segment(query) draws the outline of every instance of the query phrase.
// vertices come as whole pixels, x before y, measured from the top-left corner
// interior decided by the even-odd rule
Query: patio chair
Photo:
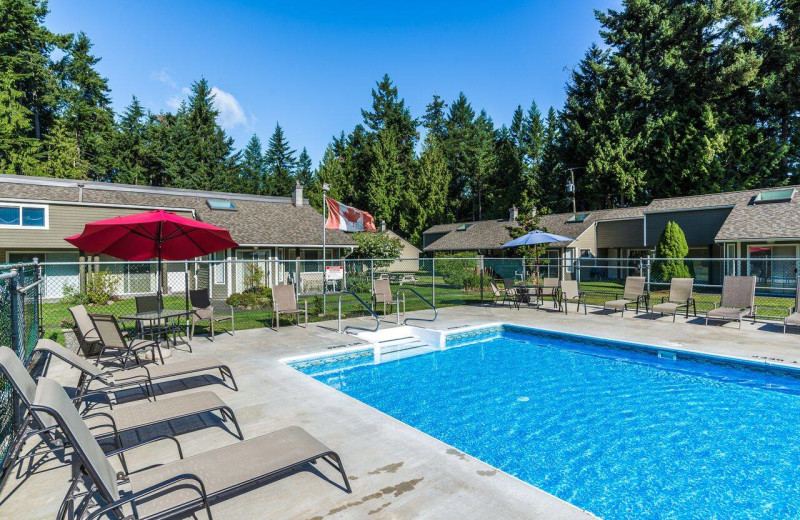
[[[783,332],[785,335],[787,326],[796,327],[800,327],[800,277],[798,277],[797,280],[795,300],[795,303],[793,307],[789,308],[787,313],[788,315],[784,320]]]
[[[402,306],[402,314],[405,315],[406,310],[405,295],[403,292],[397,300],[391,290],[390,281],[388,280],[374,280],[373,296],[374,308],[376,308],[378,304],[383,304],[383,315],[387,316],[387,304],[390,314],[393,306],[399,311],[399,307]]]
[[[191,304],[194,311],[191,324],[189,339],[193,339],[195,328],[195,324],[200,321],[208,321],[210,327],[211,339],[213,342],[215,335],[215,322],[231,320],[231,336],[235,331],[235,322],[233,306],[230,306],[230,314],[217,314],[210,300],[209,289],[190,290],[189,295]]]
[[[555,308],[558,304],[558,294],[560,283],[560,279],[556,277],[545,277],[542,281],[541,292],[542,302],[545,296],[551,297]]]
[[[708,325],[708,320],[731,321],[737,321],[741,330],[742,319],[746,316],[752,316],[754,323],[757,309],[754,303],[756,284],[756,276],[724,276],[721,299],[720,304],[714,303],[714,309],[707,311],[705,324]]]
[[[339,455],[327,447],[300,427],[293,426],[184,459],[178,442],[180,460],[155,466],[127,475],[119,475],[106,457],[118,455],[138,446],[117,449],[105,454],[82,420],[61,386],[50,378],[40,378],[32,409],[52,415],[74,449],[75,471],[82,470],[91,482],[94,493],[80,489],[83,478],[74,478],[57,514],[58,518],[70,517],[82,517],[94,497],[100,506],[89,514],[90,519],[112,516],[120,519],[129,514],[123,507],[131,507],[136,518],[183,516],[202,508],[211,519],[210,500],[228,498],[236,491],[251,490],[254,484],[322,459],[339,472],[348,493],[352,491]],[[131,492],[121,495],[119,487],[124,482]]]
[[[586,291],[580,291],[578,283],[576,280],[562,280],[560,283],[560,289],[559,308],[562,304],[566,315],[568,313],[567,304],[570,302],[577,302],[576,311],[579,312],[581,303],[583,304],[585,316],[588,312],[586,302]]]
[[[162,318],[160,320],[140,321],[136,322],[141,328],[140,332],[143,336],[148,335],[152,336],[157,333],[167,337],[171,334],[177,334],[181,332],[181,328],[174,319]],[[164,309],[163,296],[160,300],[158,295],[143,295],[134,297],[137,313],[146,312],[157,312]]]
[[[508,301],[513,301],[514,294],[509,294],[509,291],[504,289],[502,291],[498,286],[496,280],[490,280],[490,286],[492,293],[493,299],[493,303],[496,307],[499,301],[501,306]],[[511,296],[512,300],[509,300],[509,296]]]
[[[88,358],[99,354],[102,347],[102,343],[98,334],[84,305],[78,305],[68,309],[75,323],[75,330],[80,349],[84,356]]]
[[[648,297],[645,293],[645,277],[635,276],[628,276],[626,279],[623,293],[615,296],[615,300],[604,302],[604,310],[621,311],[622,317],[628,305],[636,304],[636,314],[639,313],[640,306],[644,306],[646,312],[648,309]]]
[[[118,357],[122,358],[122,364],[123,368],[127,368],[132,353],[138,364],[140,361],[139,352],[147,349],[151,349],[151,358],[155,361],[155,351],[157,350],[162,363],[164,363],[159,341],[147,339],[134,339],[128,340],[122,332],[116,319],[113,315],[89,314],[90,318],[99,337],[102,345],[99,353],[96,359],[95,364],[99,363],[102,356],[106,353],[111,353]]]
[[[279,329],[280,315],[294,315],[296,324],[299,326],[299,315],[304,312],[305,318],[305,326],[307,329],[308,323],[308,305],[306,300],[303,301],[304,307],[300,308],[293,285],[277,285],[273,287],[273,312],[276,330]]]
[[[694,278],[672,278],[670,284],[670,290],[668,298],[662,297],[661,303],[654,305],[651,310],[653,314],[658,313],[662,316],[665,314],[672,314],[674,323],[678,313],[681,309],[685,309],[685,315],[688,320],[690,306],[693,308],[694,316],[697,317],[696,302],[692,295]]]
[[[83,414],[82,418],[91,429],[105,429],[107,433],[101,433],[95,437],[102,438],[108,437],[112,432],[116,447],[122,447],[122,432],[164,423],[183,418],[214,412],[218,412],[224,422],[230,419],[235,426],[238,438],[243,440],[243,435],[232,409],[213,392],[203,391],[154,402],[147,402],[89,414]],[[31,404],[35,399],[37,385],[21,361],[12,350],[6,347],[0,347],[0,371],[11,384],[25,411],[18,435],[17,446],[21,447],[28,438],[37,435],[44,435],[49,439],[54,439],[51,434],[56,424],[51,416],[31,411]],[[203,421],[197,421],[204,427],[209,427],[213,424]],[[33,429],[27,429],[32,424],[36,424]],[[42,453],[36,450],[37,455]]]
[[[145,394],[155,400],[156,396],[153,386],[154,382],[219,370],[221,379],[224,383],[229,376],[234,390],[239,390],[230,368],[213,357],[201,356],[193,356],[186,360],[173,362],[167,365],[154,365],[142,366],[126,369],[110,369],[94,365],[83,358],[51,340],[42,338],[38,341],[34,352],[46,356],[44,372],[52,357],[57,357],[82,373],[75,390],[78,397],[101,393],[105,394],[138,386],[144,390]],[[93,382],[98,382],[104,386],[90,389]]]

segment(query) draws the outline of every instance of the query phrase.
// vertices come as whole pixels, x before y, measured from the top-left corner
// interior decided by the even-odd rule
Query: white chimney
[[[303,202],[303,187],[298,181],[294,188],[292,196],[292,201],[295,206],[298,207],[302,206]]]
[[[512,205],[512,206],[509,211],[509,220],[511,221],[515,221],[518,217],[518,210],[515,205]]]
[[[381,220],[380,229],[381,232],[385,232],[386,230],[386,224],[385,220]]]
[[[536,217],[537,213],[537,208],[534,206],[531,211],[531,217],[534,218]]]

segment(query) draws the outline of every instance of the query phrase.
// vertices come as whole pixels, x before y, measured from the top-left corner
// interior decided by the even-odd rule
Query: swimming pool
[[[640,346],[505,325],[447,335],[447,350],[374,365],[369,351],[293,364],[295,368],[438,439],[607,520],[660,519],[800,519],[800,371],[648,348]]]

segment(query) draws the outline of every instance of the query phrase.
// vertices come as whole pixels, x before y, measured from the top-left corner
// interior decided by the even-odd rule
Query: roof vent
[[[209,208],[213,210],[228,211],[237,211],[237,209],[233,202],[229,200],[213,199],[208,199],[206,202]]]
[[[793,198],[796,191],[794,188],[787,188],[785,189],[772,190],[759,192],[754,200],[754,204],[764,204],[771,203],[790,202]]]
[[[566,222],[569,223],[580,223],[584,222],[589,215],[589,213],[583,213],[581,214],[575,214],[570,217]]]

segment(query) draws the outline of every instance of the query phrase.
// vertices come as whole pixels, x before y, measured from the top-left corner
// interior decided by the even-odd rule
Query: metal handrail
[[[338,296],[338,312],[337,329],[339,333],[346,333],[349,329],[353,329],[371,332],[376,332],[380,326],[380,320],[376,312],[370,307],[356,294],[350,291],[341,291]],[[360,327],[352,325],[348,325],[342,330],[342,297],[348,294],[352,295],[370,314],[374,318],[376,323],[374,328]]]
[[[418,291],[412,287],[402,287],[397,290],[396,296],[398,305],[396,305],[397,311],[397,324],[400,325],[400,312],[399,301],[401,292],[406,291],[411,291],[433,310],[434,314],[433,318],[419,318],[413,317],[404,319],[402,324],[406,326],[408,321],[419,321],[434,322],[438,317],[438,311],[435,305],[422,295]],[[404,314],[405,312],[405,303],[404,305]]]
[[[39,280],[27,286],[18,288],[18,292],[22,293],[26,293],[27,292],[31,289],[42,284],[44,280],[45,279],[41,278]]]

